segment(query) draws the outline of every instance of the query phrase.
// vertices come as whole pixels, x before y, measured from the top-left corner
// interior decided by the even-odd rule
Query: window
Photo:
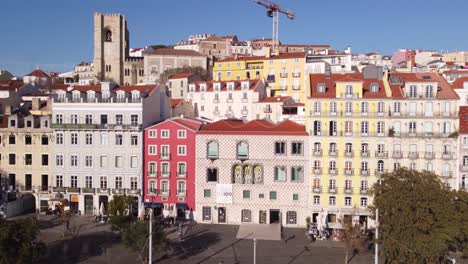
[[[85,124],[92,124],[93,119],[91,114],[86,114],[85,117]]]
[[[101,157],[100,155],[100,168],[106,168],[108,165],[108,159],[106,155],[102,155]]]
[[[155,130],[149,130],[149,138],[156,138],[157,136],[157,131]]]
[[[299,199],[299,194],[293,194],[293,201],[298,201]]]
[[[286,143],[284,142],[276,142],[275,145],[275,154],[280,155],[284,155],[286,152]]]
[[[133,126],[137,126],[138,124],[138,115],[132,114],[131,117],[131,125]]]
[[[207,182],[217,182],[218,180],[218,169],[216,168],[208,168],[207,171]]]
[[[100,117],[101,124],[105,124],[104,125],[108,123],[108,115],[106,114],[101,114]]]
[[[244,209],[242,210],[241,211],[241,222],[246,223],[250,223],[251,221],[251,214],[252,216],[251,210]]]
[[[138,180],[137,182],[138,178],[136,177],[131,177],[130,180],[130,187],[132,190],[136,190],[138,187]]]
[[[368,130],[369,126],[367,121],[362,121],[361,124],[361,134],[368,134]]]
[[[154,162],[149,162],[148,167],[148,172],[149,176],[156,176],[156,163]]]
[[[212,141],[207,144],[207,148],[208,158],[218,158],[219,153],[218,152],[218,143],[214,141]]]
[[[86,133],[85,136],[85,144],[88,145],[92,145],[93,143],[93,137],[92,133]]]
[[[12,145],[16,144],[16,139],[15,135],[9,135],[9,144]]]
[[[118,125],[122,125],[123,123],[123,115],[121,114],[116,114],[115,119],[115,123]]]
[[[346,102],[345,105],[345,113],[350,114],[354,113],[353,112],[353,103],[351,102]]]
[[[61,167],[63,166],[63,162],[64,156],[61,154],[56,154],[56,166]]]
[[[314,196],[313,199],[313,204],[316,205],[320,205],[320,196]]]
[[[92,180],[92,176],[86,176],[85,179],[85,188],[93,188]]]
[[[302,182],[303,180],[303,167],[292,167],[291,170],[291,181],[294,182]]]
[[[49,164],[49,158],[48,154],[42,154],[41,157],[41,165],[44,166],[48,166]]]
[[[211,189],[204,189],[204,193],[203,191],[204,195],[204,198],[210,198],[211,196]]]
[[[56,123],[57,124],[62,124],[63,122],[63,115],[61,114],[57,114],[56,117],[56,121],[55,119]]]
[[[346,97],[351,97],[353,94],[353,86],[351,85],[346,85],[346,91],[345,89],[346,95]]]
[[[165,139],[169,138],[169,130],[161,130],[161,138],[167,138]]]
[[[379,134],[383,134],[385,133],[385,129],[384,122],[380,121],[378,122],[377,123],[377,133]]]
[[[32,154],[25,154],[24,160],[24,164],[27,165],[32,165]]]
[[[351,206],[351,197],[345,197],[345,206]]]
[[[335,102],[331,102],[330,105],[330,113],[335,114],[337,113],[337,103]]]
[[[71,114],[70,116],[71,124],[78,124],[78,115],[76,114]]]
[[[120,176],[116,176],[115,179],[115,188],[118,189],[122,189],[122,177]]]
[[[121,134],[116,134],[115,137],[115,145],[123,145],[123,135]]]
[[[286,168],[283,166],[276,166],[274,169],[274,181],[277,181],[282,182],[286,181]]]
[[[77,167],[78,165],[78,156],[76,155],[71,155],[70,158],[70,166],[73,167]]]
[[[115,168],[123,168],[123,156],[115,156]]]
[[[161,145],[161,155],[160,153],[161,158],[166,158],[166,159],[170,157],[169,148],[169,146],[167,145]]]
[[[243,190],[243,199],[249,199],[251,198],[251,194],[250,190]]]
[[[63,143],[63,134],[61,133],[57,133],[56,136],[56,141],[55,139],[56,145],[62,145]],[[30,139],[30,136],[29,137]]]
[[[329,205],[332,206],[336,205],[336,197],[334,196],[330,196],[329,199]]]
[[[138,156],[131,156],[130,161],[130,167],[133,168],[137,168],[138,166]]]
[[[41,145],[48,145],[48,143],[49,139],[47,135],[42,135],[41,140]]]
[[[137,146],[138,144],[138,135],[131,135],[131,145],[133,146]]]
[[[179,162],[178,165],[178,170],[177,175],[180,177],[185,177],[186,175],[186,163],[182,162]]]
[[[32,137],[29,135],[25,135],[25,145],[31,145],[32,143]],[[61,138],[63,139],[63,137]],[[63,140],[61,141],[63,142]]]
[[[56,175],[56,187],[63,187],[63,175]]]
[[[270,200],[276,200],[277,198],[277,192],[275,191],[270,191],[269,196],[270,196]]]
[[[363,207],[367,207],[367,198],[363,197],[362,199],[361,197],[360,206]]]
[[[93,158],[92,155],[85,155],[85,167],[92,167],[93,162]]]
[[[248,143],[244,141],[241,141],[241,142],[237,144],[237,158],[240,159],[247,159],[248,157]]]
[[[157,150],[156,145],[149,145],[148,150],[148,154],[151,155],[155,155],[157,154]]]
[[[297,224],[297,215],[296,211],[288,211],[287,210],[286,215],[287,224]]]
[[[178,130],[178,138],[181,139],[185,139],[186,137],[186,130]]]
[[[156,192],[156,182],[154,181],[149,181],[148,193],[149,192],[151,194],[155,194]]]
[[[211,207],[207,206],[206,206],[202,207],[203,222],[204,221],[211,221]]]
[[[293,142],[292,145],[292,155],[303,155],[303,143],[301,142]]]
[[[106,133],[101,133],[100,136],[100,145],[108,145],[108,134]]]
[[[178,181],[177,184],[177,194],[180,195],[185,195],[186,193],[186,185],[185,181]]]
[[[103,189],[107,189],[107,177],[105,176],[101,176],[100,179],[100,188]]]
[[[182,146],[178,146],[178,155],[181,156],[186,156],[186,146],[184,145],[180,145]]]
[[[409,133],[416,133],[416,122],[410,122],[409,121],[408,126]]]
[[[72,175],[70,179],[70,184],[72,188],[77,188],[78,186],[78,176],[74,175]]]
[[[161,163],[161,176],[164,177],[168,177],[170,172],[169,163],[165,162]]]
[[[71,145],[78,145],[78,134],[76,133],[71,133]]]
[[[111,72],[111,65],[105,65],[105,72]]]

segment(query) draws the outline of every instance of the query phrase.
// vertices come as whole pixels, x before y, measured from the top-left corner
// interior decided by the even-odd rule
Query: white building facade
[[[107,204],[115,194],[133,196],[135,200],[132,213],[136,215],[143,211],[142,196],[143,132],[144,128],[156,122],[167,118],[170,112],[170,106],[165,93],[155,85],[149,86],[114,86],[109,83],[102,83],[101,86],[77,86],[57,91],[52,109],[52,127],[54,131],[53,174],[52,185],[55,191],[63,194],[65,198],[69,199],[71,208],[83,214],[98,214],[102,206],[107,211]]]
[[[267,224],[280,223],[284,226],[291,227],[302,227],[306,225],[305,219],[309,215],[308,206],[309,188],[307,172],[309,145],[309,138],[304,126],[288,121],[276,125],[266,120],[255,120],[248,122],[230,119],[220,121],[202,126],[197,134],[196,143],[196,204],[197,212],[194,218],[201,223],[234,224],[252,223],[259,224]]]

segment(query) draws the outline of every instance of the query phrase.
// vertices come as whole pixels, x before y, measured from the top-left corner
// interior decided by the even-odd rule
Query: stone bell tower
[[[95,81],[99,82],[100,81],[111,80],[120,84],[123,84],[124,76],[124,63],[125,59],[129,54],[129,33],[127,27],[127,22],[125,16],[118,14],[109,14],[95,13],[94,18],[94,71]]]

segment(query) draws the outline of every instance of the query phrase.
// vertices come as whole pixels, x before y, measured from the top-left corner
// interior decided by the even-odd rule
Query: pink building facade
[[[144,203],[146,208],[153,208],[156,216],[169,213],[170,216],[185,217],[187,213],[195,211],[195,163],[196,149],[195,145],[196,139],[196,133],[201,125],[201,121],[195,119],[183,118],[173,118],[149,127],[144,131],[144,187]]]

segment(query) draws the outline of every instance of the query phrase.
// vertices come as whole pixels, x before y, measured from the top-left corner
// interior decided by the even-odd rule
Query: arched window
[[[112,31],[110,29],[106,29],[105,32],[105,41],[108,42],[112,42]]]
[[[208,158],[213,159],[217,159],[219,157],[219,153],[218,148],[219,150],[218,143],[216,141],[212,141],[207,144],[207,154]]]
[[[233,174],[233,183],[242,184],[243,182],[242,171],[242,167],[241,165],[237,165],[234,167]]]
[[[249,184],[253,184],[252,170],[250,165],[248,165],[244,167],[244,171],[243,175],[244,179],[244,183]]]
[[[377,164],[377,171],[380,175],[381,174],[384,172],[384,162],[383,160],[379,160]]]
[[[248,159],[248,143],[244,141],[242,141],[237,144],[237,158],[240,159]]]
[[[297,224],[297,215],[296,211],[287,211],[286,215],[287,221],[286,225],[287,224],[289,224],[293,225]]]
[[[261,166],[257,165],[256,167],[255,165],[254,172],[254,180],[255,184],[259,184],[263,183],[263,170]]]
[[[241,222],[246,223],[250,223],[251,221],[251,210],[243,209],[241,212]]]

